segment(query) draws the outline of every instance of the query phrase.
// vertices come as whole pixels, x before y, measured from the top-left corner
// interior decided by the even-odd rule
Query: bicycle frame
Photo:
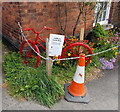
[[[61,56],[57,57],[60,58],[65,58],[67,50],[71,50],[71,51],[73,55],[74,58],[74,56],[76,57],[79,55],[75,54],[74,49],[73,51],[72,47],[76,46],[80,47],[81,46],[85,48],[90,52],[87,53],[92,54],[92,52],[91,48],[87,45],[86,45],[82,43],[87,43],[88,41],[86,40],[80,41],[77,39],[72,39],[70,40],[69,38],[65,38],[64,41],[65,45],[66,43],[65,47],[62,52]],[[40,54],[40,51],[37,45],[39,45],[43,50],[47,50],[46,49],[40,42],[37,41],[39,40],[44,43],[46,43],[45,40],[44,40],[38,35],[41,33],[46,29],[47,30],[51,30],[53,29],[45,26],[39,31],[41,32],[37,32],[32,28],[24,29],[24,31],[28,31],[31,30],[36,34],[35,39],[36,40],[31,40],[29,39],[28,41],[38,54]],[[25,55],[25,57],[31,58],[34,57],[32,54],[33,50],[32,49],[28,51]],[[23,41],[20,47],[20,53],[22,56],[23,52],[24,45],[28,42],[24,41]],[[41,59],[39,55],[36,56],[37,57],[37,61],[36,62],[35,67],[38,67],[38,65]],[[88,59],[87,60],[86,64],[87,64],[91,61],[89,60],[93,57],[91,57]],[[23,59],[23,63],[28,63],[28,61],[24,60]]]
[[[24,31],[27,31],[32,30],[36,35],[36,37],[34,41],[29,40],[34,43],[34,45],[38,44],[41,48],[42,46],[42,49],[46,50],[46,49],[42,44],[38,42],[38,38],[41,42],[46,43],[45,40],[44,40],[41,38],[40,38],[39,34],[43,32],[45,29],[50,30],[51,30],[53,29],[45,26],[39,31],[41,32],[37,32],[32,28],[24,29]],[[64,41],[66,45],[69,45],[68,38],[65,38]],[[73,42],[69,44],[75,43]],[[87,43],[86,40],[85,43]],[[82,42],[84,41],[79,41]],[[77,42],[77,41],[76,40],[76,42]]]
[[[45,51],[46,49],[42,44],[38,42],[38,38],[41,42],[45,43],[45,41],[41,38],[40,38],[39,34],[43,32],[46,28],[46,30],[51,30],[53,29],[45,26],[42,28],[43,29],[39,31],[41,32],[37,32],[32,28],[24,29],[24,31],[27,31],[32,30],[36,35],[36,37],[34,41],[30,40],[28,40],[32,42],[30,43],[33,43],[35,46],[37,44],[41,46],[39,47],[42,47]]]

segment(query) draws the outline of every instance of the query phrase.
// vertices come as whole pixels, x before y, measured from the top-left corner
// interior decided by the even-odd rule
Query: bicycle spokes
[[[80,54],[83,53],[86,55],[88,54],[92,54],[92,50],[91,49],[88,45],[81,43],[73,43],[71,44],[65,48],[63,49],[62,53],[61,58],[74,57],[79,57]],[[92,57],[88,57],[87,59],[86,57],[86,64],[85,62],[86,66],[90,61]],[[78,60],[77,58],[76,60]]]

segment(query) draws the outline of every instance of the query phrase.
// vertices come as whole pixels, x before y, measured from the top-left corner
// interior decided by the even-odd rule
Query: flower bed
[[[46,106],[50,107],[61,98],[64,94],[63,88],[65,83],[70,82],[72,82],[71,81],[76,70],[77,62],[77,60],[60,61],[56,61],[53,66],[52,73],[52,74],[49,78],[46,74],[45,62],[46,61],[42,60],[42,64],[40,64],[38,68],[33,68],[32,62],[34,62],[34,60],[32,61],[31,59],[31,64],[27,65],[24,65],[19,55],[19,53],[15,53],[14,52],[10,53],[5,53],[3,66],[5,73],[5,79],[4,83],[8,85],[9,94],[15,97],[19,97],[20,96],[28,100],[30,99],[35,100],[39,103]],[[97,33],[100,36],[95,39],[89,42],[88,45],[93,49],[93,53],[97,53],[98,52],[103,51],[109,48],[114,47],[114,48],[111,50],[101,54],[92,57],[92,58],[91,62],[87,65],[85,70],[86,82],[94,79],[99,77],[98,73],[100,72],[100,68],[105,69],[113,69],[114,67],[114,63],[118,54],[118,50],[119,49],[113,46],[118,45],[118,41],[120,36],[118,33],[111,31],[106,31],[104,36]],[[68,56],[71,55],[68,52]],[[54,57],[55,59],[58,57]]]

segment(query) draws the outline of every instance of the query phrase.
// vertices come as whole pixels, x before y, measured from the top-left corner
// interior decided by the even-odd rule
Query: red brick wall
[[[16,20],[20,19],[18,11],[19,10],[18,7],[18,3],[6,3],[8,2],[2,4],[2,33],[7,35],[13,39],[19,41],[18,38],[19,40],[19,36],[18,29],[19,31],[17,24],[16,25]]]
[[[3,5],[2,16],[2,22],[3,34],[5,34],[9,36],[9,37],[18,41],[20,41],[21,36],[20,38],[18,31],[19,31],[18,25],[17,27],[17,22],[20,21],[23,28],[23,29],[28,28],[33,28],[37,31],[41,31],[39,30],[44,26],[52,27],[54,29],[51,31],[46,31],[40,36],[49,37],[50,32],[51,33],[58,33],[58,34],[62,33],[60,27],[59,22],[58,3],[56,2],[48,2],[50,3],[44,2],[22,2],[18,3],[14,2],[5,2],[1,5]],[[73,28],[75,24],[77,17],[79,13],[79,8],[77,3],[69,2],[70,3],[66,3],[67,15],[67,22],[66,31],[66,35],[72,35]],[[94,11],[90,11],[90,7],[87,7],[87,16],[86,21],[87,19],[86,29],[89,30],[92,28],[93,20],[94,22],[94,16],[93,18]],[[65,13],[65,3],[61,2],[63,3],[60,3],[60,20],[63,27],[65,26],[65,22],[66,18]],[[79,23],[75,33],[79,33],[80,32],[80,28],[84,26],[82,19],[81,19]],[[27,38],[32,39],[34,38],[32,31],[25,34],[27,34]]]
[[[119,26],[120,26],[120,2],[112,2],[111,7],[110,13],[110,17],[112,24]]]

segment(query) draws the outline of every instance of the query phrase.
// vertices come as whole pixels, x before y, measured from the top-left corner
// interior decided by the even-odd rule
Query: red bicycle
[[[23,58],[23,63],[27,64],[29,62],[29,59],[34,58],[38,59],[36,61],[35,67],[38,67],[40,61],[41,61],[41,57],[35,53],[34,53],[33,49],[39,54],[40,54],[40,51],[38,47],[38,46],[41,47],[43,50],[46,50],[46,48],[38,40],[40,40],[42,43],[45,43],[45,41],[42,39],[40,38],[39,34],[42,33],[44,30],[52,30],[53,29],[45,26],[45,25],[40,32],[37,32],[33,28],[24,29],[24,31],[29,31],[32,30],[36,34],[35,40],[33,41],[32,40],[28,40],[28,42],[27,41],[23,41],[20,47],[20,54],[22,59]],[[29,42],[29,44],[33,47],[33,49],[31,49],[31,47],[28,45],[28,42]]]
[[[59,56],[59,59],[63,58],[76,57],[77,57],[81,54],[79,53],[83,53],[87,55],[88,54],[92,54],[92,51],[90,47],[87,44],[84,44],[87,43],[85,40],[85,43],[78,40],[79,39],[74,38],[76,39],[65,38],[64,42],[64,46],[63,50],[61,54],[61,56]],[[23,63],[25,63],[25,64],[29,62],[27,59],[30,58],[35,58],[37,59],[35,63],[35,67],[38,67],[40,60],[41,62],[41,57],[38,55],[34,53],[33,49],[32,49],[29,47],[27,42],[25,41],[23,41],[20,47],[20,52],[21,56],[23,59]],[[52,30],[53,29],[45,26],[44,26],[42,30],[40,32],[36,32],[33,28],[24,29],[24,31],[27,31],[32,30],[36,35],[36,37],[34,41],[30,40],[28,40],[29,43],[34,49],[38,54],[40,54],[40,50],[39,50],[38,46],[44,50],[46,50],[46,48],[39,42],[37,41],[39,40],[44,43],[46,42],[38,35],[41,33],[46,29],[48,30]],[[90,61],[92,58],[92,56],[88,56],[90,57],[86,57],[85,60],[86,60],[85,65],[87,65]]]

